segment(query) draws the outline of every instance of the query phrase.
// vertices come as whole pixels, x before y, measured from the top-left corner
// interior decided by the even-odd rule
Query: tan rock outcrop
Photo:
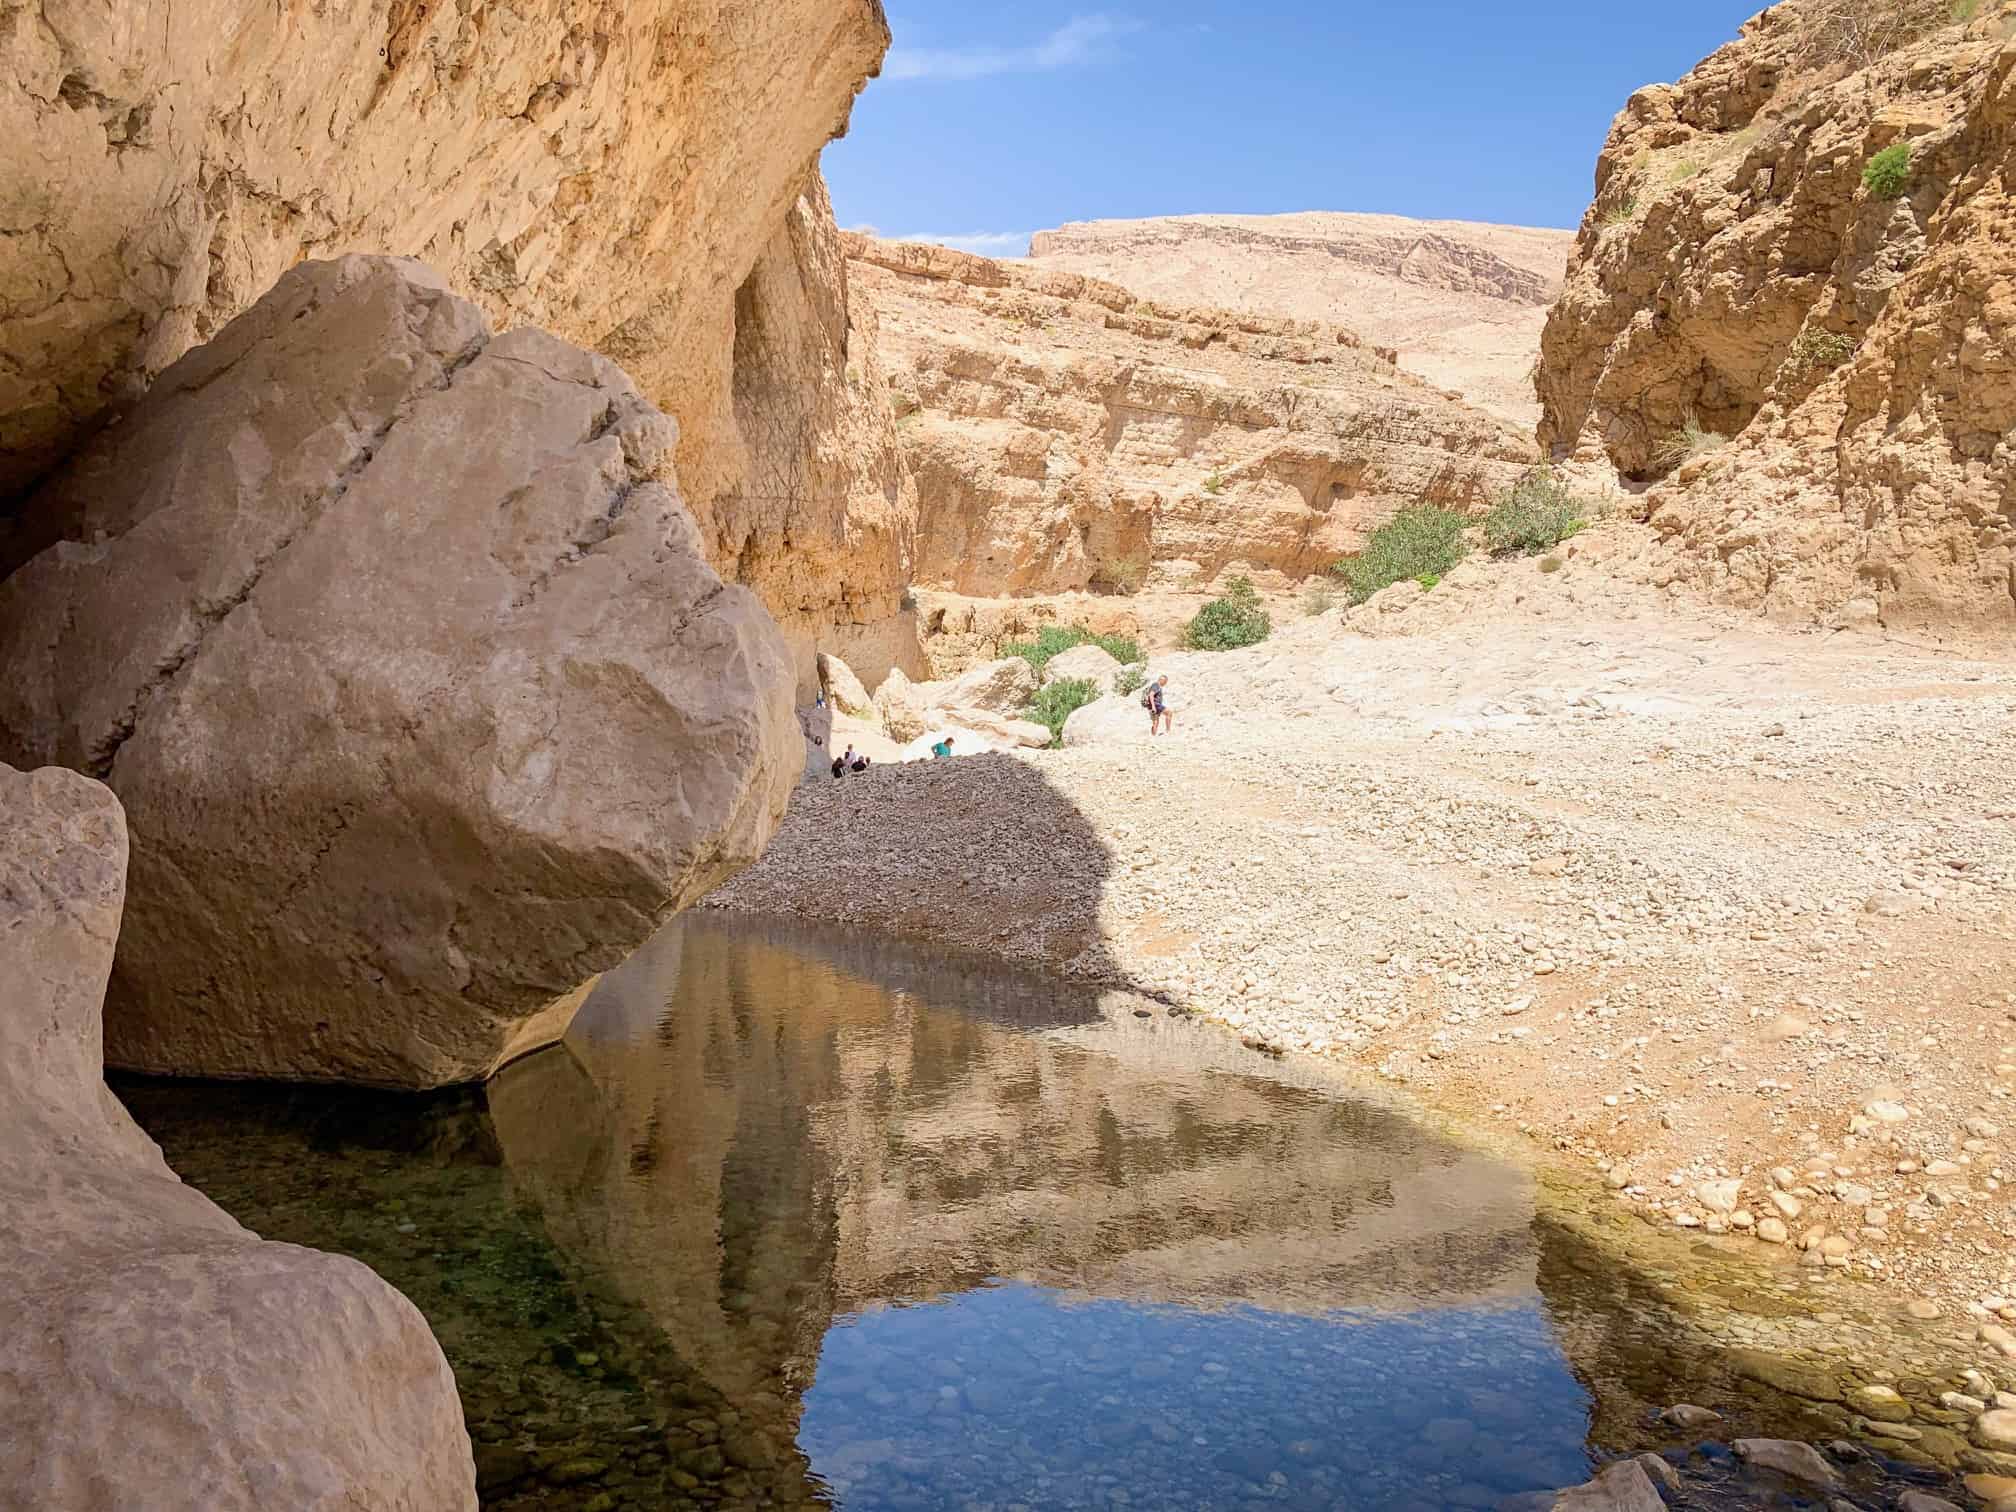
[[[1530,443],[1510,428],[1403,372],[1348,331],[1311,322],[1151,305],[1115,285],[925,246],[888,244],[849,234],[854,293],[875,303],[919,500],[915,576],[920,585],[973,595],[1050,594],[1093,586],[1126,591],[1176,572],[1184,581],[1244,570],[1286,584],[1328,567],[1399,506],[1424,502],[1479,508],[1538,457]]]
[[[50,1512],[236,1512],[283,1507],[312,1512],[445,1512],[476,1507],[473,1464],[451,1370],[417,1310],[366,1267],[350,1259],[257,1239],[176,1176],[102,1083],[100,1006],[119,930],[128,838],[118,802],[105,787],[69,771],[0,769],[0,1157],[0,1265],[8,1276],[0,1317],[0,1504]]]
[[[969,708],[1010,715],[1019,713],[1035,695],[1039,685],[1035,671],[1025,658],[1005,657],[973,667],[948,683],[930,686],[928,695],[931,705],[942,709]]]
[[[874,718],[874,708],[871,698],[856,675],[846,662],[833,655],[822,653],[817,657],[817,668],[821,689],[828,704],[838,712],[858,718]]]
[[[1924,12],[1924,34],[1888,50],[1847,47],[1837,27],[1844,7],[1793,0],[1764,13],[1678,84],[1641,89],[1611,127],[1565,294],[1548,323],[1538,381],[1545,408],[1540,440],[1558,453],[1604,459],[1651,488],[1639,507],[1667,543],[1662,577],[1786,618],[2008,631],[2016,622],[2016,270],[2016,7],[1993,3],[1958,25],[1943,6],[1892,7],[1885,15]],[[1903,146],[1909,163],[1895,198],[1864,182],[1873,156]]]
[[[972,731],[984,737],[1000,749],[1042,749],[1052,744],[1052,736],[1048,727],[1040,723],[989,710],[948,705],[940,713],[949,726]]]
[[[1090,643],[1074,647],[1049,659],[1042,670],[1041,679],[1044,684],[1065,680],[1091,681],[1104,692],[1111,692],[1123,665],[1100,646]]]
[[[891,671],[874,693],[873,704],[880,723],[890,737],[900,742],[912,741],[923,733],[928,715],[928,690],[913,682],[899,668]]]
[[[71,765],[104,777],[125,802],[136,840],[131,901],[108,1006],[107,1049],[115,1064],[157,1072],[433,1085],[474,1078],[564,1031],[581,985],[646,939],[662,920],[756,857],[775,827],[802,760],[784,644],[753,596],[716,578],[671,480],[675,425],[645,402],[615,365],[530,328],[491,338],[480,313],[416,263],[348,257],[295,268],[253,310],[179,363],[32,502],[65,537],[0,585],[0,759]]]
[[[382,0],[347,6],[275,7],[260,0],[46,0],[0,27],[0,128],[10,146],[0,158],[0,576],[54,538],[48,523],[7,507],[190,347],[212,338],[298,260],[357,251],[419,257],[502,327],[533,324],[619,361],[649,398],[682,424],[679,469],[711,560],[724,577],[756,588],[786,629],[809,697],[813,645],[834,633],[857,659],[913,657],[898,605],[913,507],[890,436],[886,397],[850,302],[816,160],[889,43],[880,0],[531,0],[505,8]]]
[[[1220,307],[1250,314],[1340,322],[1379,346],[1393,350],[1401,367],[1528,431],[1539,417],[1531,373],[1547,309],[1559,294],[1574,238],[1571,231],[1349,213],[1312,212],[1280,215],[1200,215],[1075,223],[1034,235],[1030,260],[1040,268],[1084,274],[1121,285],[1143,298],[1181,307]]]

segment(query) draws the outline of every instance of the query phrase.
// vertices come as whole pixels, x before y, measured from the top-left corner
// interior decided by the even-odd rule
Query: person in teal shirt
[[[933,758],[947,758],[953,755],[952,749],[954,737],[948,734],[940,741],[932,745],[931,754]]]

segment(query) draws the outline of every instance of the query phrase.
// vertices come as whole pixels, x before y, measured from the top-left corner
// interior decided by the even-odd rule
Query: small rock
[[[1984,1413],[1975,1421],[1971,1436],[1974,1443],[1981,1448],[2000,1451],[2016,1451],[2016,1410],[1997,1408]]]
[[[1665,1504],[1642,1464],[1636,1458],[1612,1463],[1587,1483],[1559,1492],[1551,1503],[1552,1512],[1664,1512]]]
[[[1910,1117],[1909,1110],[1901,1104],[1893,1101],[1879,1100],[1868,1103],[1863,1111],[1871,1118],[1881,1123],[1901,1123]]]
[[[1913,1299],[1906,1304],[1906,1313],[1915,1320],[1928,1321],[1938,1319],[1942,1314],[1942,1310],[1938,1304],[1928,1299]]]
[[[1848,1395],[1849,1405],[1873,1421],[1885,1423],[1899,1423],[1908,1421],[1912,1416],[1911,1408],[1894,1388],[1879,1384],[1872,1384],[1854,1388]]]
[[[1733,1445],[1736,1455],[1748,1465],[1774,1472],[1798,1483],[1826,1489],[1839,1484],[1839,1473],[1810,1445],[1785,1440],[1767,1439],[1739,1439]]]
[[[1776,1217],[1767,1217],[1757,1222],[1756,1235],[1762,1241],[1773,1244],[1784,1244],[1789,1237],[1787,1227]]]
[[[1781,1217],[1789,1221],[1798,1219],[1803,1210],[1803,1204],[1788,1191],[1774,1190],[1767,1194],[1769,1200]]]
[[[1897,1512],[1962,1512],[1959,1507],[1947,1500],[1918,1489],[1905,1491],[1896,1504]]]
[[[1939,1398],[1940,1404],[1948,1410],[1978,1416],[1987,1410],[1987,1402],[1979,1398],[1955,1391],[1946,1391]]]
[[[1691,1431],[1722,1421],[1722,1415],[1710,1409],[1691,1404],[1671,1405],[1657,1414],[1657,1422]]]
[[[1732,1213],[1736,1208],[1741,1188],[1741,1179],[1731,1178],[1700,1183],[1696,1190],[1696,1195],[1703,1205],[1713,1212],[1726,1215]]]

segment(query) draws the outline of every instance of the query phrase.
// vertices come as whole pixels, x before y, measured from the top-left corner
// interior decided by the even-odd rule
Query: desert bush
[[[1675,185],[1689,181],[1702,173],[1702,163],[1686,158],[1668,166],[1665,172],[1666,182]]]
[[[1123,696],[1137,692],[1146,682],[1146,667],[1144,662],[1124,666],[1116,678],[1115,691]]]
[[[1302,604],[1305,614],[1311,617],[1319,616],[1330,611],[1336,605],[1336,595],[1327,584],[1316,583],[1309,586],[1303,596]]]
[[[1215,496],[1221,494],[1228,481],[1222,472],[1212,472],[1203,482],[1202,487],[1206,493]]]
[[[1865,165],[1862,176],[1864,187],[1877,199],[1894,200],[1904,194],[1910,183],[1912,154],[1909,143],[1899,142],[1874,154]]]
[[[1462,535],[1470,522],[1463,514],[1440,507],[1423,505],[1403,509],[1372,533],[1360,554],[1340,561],[1331,570],[1346,583],[1353,604],[1363,603],[1378,591],[1396,582],[1447,573],[1463,559],[1467,549]]]
[[[1537,565],[1540,572],[1544,574],[1552,574],[1560,571],[1565,564],[1560,557],[1549,555],[1541,558]]]
[[[1026,709],[1024,717],[1047,726],[1052,733],[1051,748],[1061,748],[1063,744],[1063,726],[1074,711],[1098,700],[1100,692],[1095,683],[1088,679],[1072,679],[1064,678],[1051,683],[1041,688]]]
[[[1573,493],[1553,469],[1543,465],[1528,472],[1516,485],[1497,500],[1484,525],[1486,540],[1492,554],[1499,556],[1531,556],[1550,549],[1583,529],[1593,511],[1585,500]]]
[[[1271,633],[1271,618],[1261,603],[1257,591],[1249,578],[1235,575],[1228,582],[1224,594],[1199,610],[1186,629],[1185,642],[1191,649],[1217,651],[1236,649],[1256,644]]]
[[[1857,348],[1855,340],[1847,335],[1810,327],[1801,330],[1789,349],[1789,360],[1796,369],[1805,372],[1832,370],[1846,363],[1854,354]]]
[[[1442,579],[1440,574],[1430,573],[1425,573],[1420,575],[1414,580],[1424,592],[1432,592],[1439,584]]]
[[[1106,564],[1101,570],[1100,577],[1118,593],[1129,596],[1138,593],[1146,581],[1149,569],[1148,560],[1143,557],[1126,557]]]
[[[1806,8],[1799,49],[1816,65],[1845,65],[1856,70],[1865,69],[1892,52],[1954,18],[1952,0],[1826,0]]]
[[[1703,427],[1697,417],[1690,415],[1680,428],[1667,434],[1651,457],[1655,465],[1671,472],[1690,459],[1715,451],[1726,445],[1729,438]]]
[[[1067,627],[1051,625],[1042,627],[1031,641],[1007,644],[998,648],[1001,657],[1022,657],[1040,674],[1050,660],[1058,654],[1084,644],[1096,644],[1123,664],[1143,661],[1138,643],[1130,637],[1096,634],[1082,626]]]
[[[1639,202],[1637,196],[1632,194],[1603,212],[1599,219],[1599,224],[1606,229],[1624,225],[1631,223],[1637,213]]]

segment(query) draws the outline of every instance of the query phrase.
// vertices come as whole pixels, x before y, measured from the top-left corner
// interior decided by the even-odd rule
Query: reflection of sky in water
[[[1487,1508],[1509,1493],[1573,1484],[1587,1477],[1588,1404],[1536,1305],[1317,1318],[1243,1309],[1205,1311],[1071,1299],[1047,1289],[1010,1283],[972,1291],[929,1305],[874,1309],[840,1318],[826,1335],[798,1441],[842,1508],[1103,1507]]]

